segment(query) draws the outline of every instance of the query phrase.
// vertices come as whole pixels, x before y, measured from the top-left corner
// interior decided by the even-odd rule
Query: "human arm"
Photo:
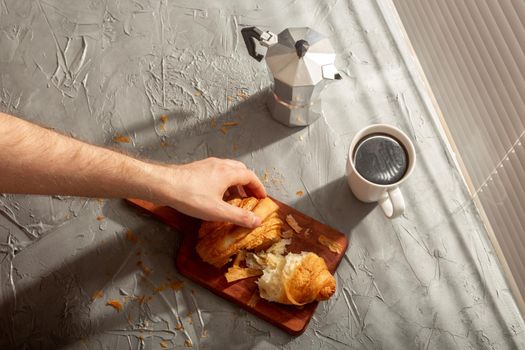
[[[140,160],[109,149],[88,144],[0,112],[0,193],[14,193],[114,198],[136,198],[148,200],[160,204],[169,205],[182,212],[205,220],[228,221],[247,227],[254,227],[260,225],[260,220],[250,212],[231,206],[221,199],[229,187],[239,185],[246,186],[256,197],[265,197],[266,193],[263,186],[255,174],[238,161],[222,159],[210,158],[183,165],[161,164]]]

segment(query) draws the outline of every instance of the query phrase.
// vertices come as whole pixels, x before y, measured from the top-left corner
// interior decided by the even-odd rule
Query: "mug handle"
[[[378,202],[382,209],[385,215],[389,218],[396,218],[404,213],[405,205],[404,199],[401,191],[399,187],[395,187],[386,191],[378,201]]]

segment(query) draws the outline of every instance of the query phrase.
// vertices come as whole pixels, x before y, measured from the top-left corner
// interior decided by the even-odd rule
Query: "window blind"
[[[472,198],[477,204],[491,234],[491,238],[522,312],[525,312],[525,228],[525,16],[525,0],[393,0],[397,10],[438,104],[459,156]]]

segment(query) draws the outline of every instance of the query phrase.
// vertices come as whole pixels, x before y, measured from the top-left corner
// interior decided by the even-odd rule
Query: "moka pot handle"
[[[255,27],[246,27],[241,30],[242,35],[247,49],[249,54],[258,61],[261,61],[265,56],[256,52],[256,39],[258,43],[261,39],[263,31]]]

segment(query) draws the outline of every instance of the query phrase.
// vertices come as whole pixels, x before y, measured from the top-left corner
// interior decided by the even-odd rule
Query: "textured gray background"
[[[271,195],[348,234],[350,246],[337,272],[337,293],[328,301],[322,303],[305,334],[294,338],[180,277],[173,267],[178,234],[151,219],[139,215],[119,200],[0,195],[0,340],[2,348],[160,348],[160,341],[172,348],[192,343],[194,348],[266,348],[445,349],[504,349],[525,347],[524,325],[501,274],[490,244],[442,138],[425,92],[417,88],[421,78],[414,75],[408,46],[400,38],[401,32],[385,2],[365,1],[211,1],[121,0],[57,1],[0,0],[0,109],[93,143],[107,145],[141,157],[172,162],[185,162],[213,155],[241,159],[262,177]],[[271,120],[264,105],[265,89],[270,83],[266,66],[248,57],[240,36],[241,26],[256,25],[278,32],[290,26],[310,26],[332,37],[344,80],[331,84],[324,93],[324,118],[304,129],[288,129]],[[403,217],[389,222],[377,206],[358,203],[344,181],[345,154],[354,133],[372,122],[388,122],[405,130],[416,143],[418,163],[411,179],[402,187],[409,207]],[[185,282],[182,289],[155,292],[155,288],[179,278]],[[107,299],[119,299],[125,304],[121,313],[106,305]],[[219,129],[223,122],[239,122],[224,134]],[[128,228],[139,238],[136,244],[124,238]],[[112,141],[117,134],[130,137],[130,144]],[[152,272],[145,274],[138,260]],[[97,290],[103,297],[91,300]],[[164,126],[159,116],[169,116]],[[140,304],[141,296],[152,297]]]

